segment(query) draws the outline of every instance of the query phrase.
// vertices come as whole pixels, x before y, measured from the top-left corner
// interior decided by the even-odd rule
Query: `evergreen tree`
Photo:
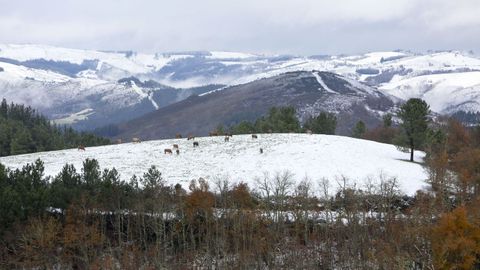
[[[321,112],[318,116],[308,118],[304,125],[304,128],[310,130],[314,133],[321,134],[331,134],[329,135],[335,134],[336,126],[337,122],[336,117],[334,114],[325,112]]]
[[[367,130],[366,127],[365,123],[362,121],[358,121],[353,130],[352,135],[353,137],[358,138],[363,138]]]
[[[39,114],[31,108],[22,105],[8,104],[4,98],[0,104],[0,156],[29,153],[39,151],[46,151],[77,147],[79,145],[91,146],[108,144],[109,140],[85,132],[79,133],[72,129],[67,127],[61,128],[50,124],[49,120]]]
[[[383,127],[386,128],[390,128],[392,125],[392,115],[389,113],[388,113],[383,116]]]
[[[398,146],[402,149],[410,149],[410,161],[414,161],[414,150],[417,149],[423,145],[425,141],[429,122],[428,115],[430,112],[429,105],[424,101],[420,99],[414,98],[413,99],[409,99],[406,103],[402,105],[398,114],[402,122],[401,126],[403,130],[403,132],[395,141]]]

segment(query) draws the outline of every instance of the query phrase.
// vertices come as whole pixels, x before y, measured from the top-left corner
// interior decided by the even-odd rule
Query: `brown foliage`
[[[436,226],[432,230],[432,246],[434,257],[434,263],[437,269],[472,269],[477,262],[480,255],[480,220],[469,220],[465,207],[459,207],[453,211],[443,215]]]

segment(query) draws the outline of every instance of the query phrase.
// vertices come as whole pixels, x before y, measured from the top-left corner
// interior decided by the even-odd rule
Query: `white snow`
[[[329,88],[322,79],[320,75],[316,72],[312,72],[313,76],[315,77],[317,81],[322,87],[324,89],[328,92],[335,94],[339,94],[337,92]]]
[[[370,141],[338,136],[297,134],[259,134],[259,138],[255,140],[249,135],[240,135],[231,137],[229,142],[224,142],[224,137],[209,137],[197,138],[200,147],[193,149],[192,142],[185,139],[179,139],[148,141],[136,144],[130,143],[108,146],[87,148],[85,152],[74,149],[5,157],[0,158],[1,163],[11,168],[18,168],[39,158],[45,162],[45,174],[52,176],[58,174],[65,163],[73,164],[79,172],[85,158],[96,158],[102,168],[116,168],[123,179],[128,180],[133,175],[141,176],[152,165],[156,165],[169,184],[179,183],[186,188],[190,180],[203,177],[213,185],[216,179],[228,178],[232,183],[242,181],[255,188],[255,178],[262,177],[266,171],[271,175],[288,170],[293,173],[295,181],[300,181],[306,176],[316,182],[324,178],[329,179],[331,191],[338,190],[340,178],[344,177],[349,179],[349,184],[361,189],[369,179],[379,181],[380,176],[397,177],[402,191],[410,195],[426,186],[427,173],[422,166],[417,163],[408,162],[409,154],[399,151],[395,146]],[[171,148],[174,143],[180,145],[180,155],[163,154],[164,148]],[[423,161],[424,153],[417,151],[415,157],[417,162]],[[260,148],[264,150],[263,154],[258,153]]]
[[[59,119],[57,119],[53,121],[54,123],[59,125],[72,124],[82,120],[84,120],[88,118],[88,116],[92,115],[94,112],[95,111],[91,108],[87,108],[87,109],[82,110],[67,117]]]
[[[422,98],[430,105],[432,110],[438,112],[449,113],[449,108],[461,104],[466,104],[461,108],[467,111],[480,111],[480,81],[480,72],[463,72],[461,73],[454,73],[427,75],[410,78],[401,79],[394,82],[382,85],[381,89],[392,95],[406,100],[410,98]],[[475,103],[473,106],[471,103]]]

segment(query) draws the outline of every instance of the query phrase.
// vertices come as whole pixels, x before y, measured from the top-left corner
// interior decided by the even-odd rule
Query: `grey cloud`
[[[310,54],[331,53],[349,53],[379,50],[389,50],[398,48],[415,50],[440,49],[480,50],[480,5],[477,0],[398,0],[394,1],[376,0],[343,0],[331,1],[309,0],[245,0],[165,1],[143,0],[132,1],[124,0],[82,0],[6,1],[0,0],[0,43],[40,43],[79,48],[112,50],[131,49],[141,51],[221,50],[272,53]]]

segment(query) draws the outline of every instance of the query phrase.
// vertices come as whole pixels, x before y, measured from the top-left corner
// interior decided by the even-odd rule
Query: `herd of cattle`
[[[174,151],[178,156],[180,154],[180,150],[178,144],[173,144],[173,148],[165,148],[164,150],[164,154],[173,154]],[[199,142],[195,140],[195,136],[191,134],[187,135],[187,140],[193,140],[193,146],[194,148],[199,147]],[[230,141],[230,137],[234,136],[230,133],[226,133],[224,134],[224,139],[225,143]],[[141,139],[137,137],[133,137],[131,142],[134,143],[141,143]],[[218,132],[214,131],[213,132],[209,132],[209,136],[218,136],[223,135]],[[85,151],[86,147],[83,145],[79,145],[78,148],[79,151]],[[181,134],[177,133],[175,136],[176,139],[180,139],[183,138]],[[251,138],[254,139],[258,139],[258,135],[256,134],[251,134]],[[118,144],[121,144],[123,140],[119,139],[115,142]],[[310,135],[312,134],[312,130],[307,130],[306,133]],[[260,148],[260,154],[263,154],[263,150],[264,149]],[[273,132],[268,132],[271,133]]]
[[[164,150],[164,154],[173,154],[174,151],[178,156],[180,154],[180,150],[178,144],[173,144],[172,148],[165,148]],[[193,140],[193,146],[194,148],[199,147],[199,142],[195,140],[195,136],[191,135],[188,135],[187,140]],[[226,133],[224,139],[225,143],[230,141],[230,137],[234,136],[230,133]],[[137,137],[133,137],[135,138],[132,138],[132,143],[141,143],[141,139]],[[211,132],[210,131],[209,136],[219,136],[221,135],[217,132]],[[79,145],[78,148],[79,151],[85,151],[85,146],[83,145]],[[251,137],[253,139],[258,139],[258,135],[256,134],[252,134]],[[182,135],[177,133],[175,137],[177,139],[183,138],[182,137]],[[123,140],[119,139],[115,142],[118,144],[121,144]],[[263,149],[261,148],[260,147],[260,151],[261,155],[263,153]]]
[[[173,154],[174,151],[178,156],[180,154],[180,150],[178,144],[173,144],[173,148],[165,148],[164,150],[164,154]],[[199,147],[199,142],[195,140],[195,136],[191,135],[188,135],[187,140],[193,140],[193,146],[194,148]],[[225,143],[230,141],[230,137],[234,136],[230,133],[226,133],[228,134],[223,134],[225,135],[224,139]],[[210,131],[209,136],[220,136],[218,132],[211,132]],[[182,134],[176,134],[175,138],[178,139],[182,138]],[[134,138],[133,137],[132,142],[141,142],[138,138]],[[254,134],[252,134],[252,139],[258,139],[258,135]],[[260,149],[260,153],[263,153],[263,149],[261,147]]]

